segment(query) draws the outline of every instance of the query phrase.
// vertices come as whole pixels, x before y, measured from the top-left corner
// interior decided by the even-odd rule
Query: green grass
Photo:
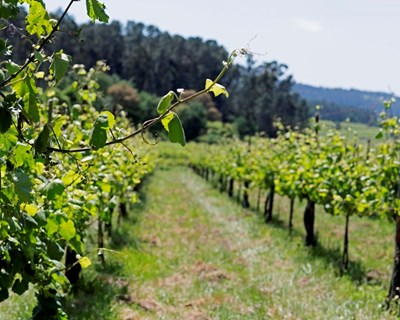
[[[368,140],[375,141],[375,138],[379,132],[381,128],[373,126],[369,126],[365,124],[348,122],[341,122],[338,126],[334,121],[321,120],[321,132],[322,134],[330,129],[336,129],[344,136],[348,138],[352,138],[357,137],[363,140]]]
[[[98,266],[85,270],[83,290],[70,300],[68,309],[72,319],[239,319],[398,319],[380,307],[384,302],[388,289],[393,249],[393,226],[385,221],[352,217],[350,239],[350,271],[341,277],[339,270],[344,223],[343,217],[326,215],[319,207],[316,214],[316,227],[319,245],[312,249],[303,246],[302,212],[305,204],[297,204],[295,213],[294,230],[290,236],[286,227],[288,200],[277,197],[275,204],[274,222],[266,226],[256,209],[246,210],[184,167],[157,171],[145,184],[143,192],[145,198],[141,206],[131,213],[131,221],[123,223],[114,237],[114,242],[107,253],[107,267],[104,271]],[[256,192],[252,192],[250,201],[254,207],[256,202]],[[3,316],[4,309],[0,308],[0,319],[17,319]]]

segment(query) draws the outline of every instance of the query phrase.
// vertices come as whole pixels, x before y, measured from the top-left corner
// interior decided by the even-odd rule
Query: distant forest
[[[171,90],[183,88],[188,92],[204,88],[205,79],[216,77],[222,67],[222,63],[229,55],[226,49],[213,40],[204,40],[198,37],[186,38],[161,31],[155,26],[129,21],[125,26],[117,21],[106,24],[77,24],[72,17],[66,17],[52,44],[54,51],[63,48],[65,52],[73,57],[72,64],[83,64],[87,67],[95,66],[98,60],[105,60],[110,68],[110,76],[99,80],[104,91],[110,99],[110,108],[123,107],[134,123],[141,123],[154,115],[153,113],[159,97]],[[294,80],[287,72],[287,66],[274,61],[257,65],[249,56],[246,63],[234,65],[221,82],[229,90],[230,99],[222,98],[201,97],[187,106],[182,106],[179,111],[188,139],[197,139],[213,130],[237,133],[241,136],[263,133],[271,137],[276,133],[274,123],[278,119],[286,126],[302,129],[307,126],[315,100],[308,104],[299,93],[293,91]],[[22,11],[18,18],[0,31],[1,37],[13,45],[12,59],[22,64],[28,56],[31,49],[31,40],[21,32],[25,15]],[[354,117],[354,121],[369,122],[374,115],[368,113],[367,118]],[[339,110],[337,105],[326,104],[325,110],[331,108]],[[349,110],[344,108],[344,114]]]
[[[387,93],[364,91],[354,89],[328,88],[318,87],[296,83],[293,87],[293,91],[298,93],[302,97],[307,100],[310,106],[320,105],[322,107],[320,112],[323,119],[339,122],[344,121],[349,118],[351,122],[356,122],[369,124],[373,125],[377,123],[377,115],[384,110],[384,105],[382,101],[397,97]],[[400,115],[400,108],[395,103],[392,107],[393,114]]]

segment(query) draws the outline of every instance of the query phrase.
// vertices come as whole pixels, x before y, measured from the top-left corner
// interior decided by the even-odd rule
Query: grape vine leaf
[[[34,122],[39,122],[40,117],[39,113],[37,96],[38,94],[38,90],[35,83],[34,79],[27,75],[22,72],[17,78],[15,82],[13,82],[12,86],[16,93],[19,97],[23,98],[24,104],[24,115],[30,120]]]
[[[61,51],[63,50],[61,50],[54,55],[52,62],[50,66],[50,71],[54,76],[57,82],[59,82],[67,72],[70,61],[70,56],[69,56]]]
[[[20,202],[29,202],[31,195],[31,182],[29,178],[29,175],[22,171],[19,171],[15,173],[14,181],[15,185],[15,190],[19,198]]]
[[[72,220],[67,220],[66,222],[62,222],[60,225],[60,227],[59,232],[62,237],[67,240],[67,241],[71,239],[76,235],[76,231],[74,223]]]
[[[53,30],[49,20],[49,16],[46,10],[42,1],[32,0],[24,0],[29,4],[30,8],[29,9],[29,13],[26,18],[26,24],[27,22],[26,28],[27,32],[32,35],[37,34],[38,37],[49,34]]]
[[[32,166],[34,165],[34,161],[33,156],[30,151],[31,150],[31,146],[29,144],[25,143],[17,142],[15,149],[13,151],[12,157],[10,157],[10,162],[16,167],[21,167],[25,165]]]
[[[0,127],[0,133],[5,133],[11,127],[12,123],[12,116],[10,112],[5,108],[4,107],[0,107],[0,120],[1,118]]]
[[[157,111],[160,115],[165,113],[170,106],[175,96],[174,92],[172,91],[170,91],[160,99],[160,100],[157,107]]]
[[[205,88],[211,92],[213,92],[216,97],[220,95],[220,94],[224,94],[227,97],[229,97],[229,94],[225,87],[217,83],[214,83],[212,80],[208,79],[206,81]]]
[[[108,23],[110,17],[106,14],[105,9],[105,5],[102,3],[96,0],[86,0],[87,14],[91,19],[94,23],[97,19],[101,22]]]
[[[43,190],[47,196],[48,199],[50,200],[54,200],[55,198],[63,193],[65,189],[65,186],[63,181],[59,179],[53,179],[55,180],[51,180],[48,184],[44,186]]]
[[[110,112],[106,111],[101,113],[99,117],[97,118],[95,123],[91,134],[89,143],[92,148],[96,150],[104,147],[106,143],[107,139],[107,131],[115,125],[115,118]]]
[[[186,142],[185,134],[180,119],[176,113],[172,112],[170,112],[167,116],[162,119],[162,123],[164,127],[168,133],[169,140],[174,143],[179,143],[183,146],[185,146]]]
[[[3,289],[1,289],[0,292],[0,302],[4,301],[8,299],[9,295],[7,288]]]
[[[12,289],[13,292],[19,294],[17,295],[22,295],[24,292],[28,290],[29,286],[29,282],[27,279],[23,278],[24,279],[17,279],[14,283]]]
[[[18,4],[18,0],[10,0],[6,1],[0,1],[0,18],[6,19],[14,17],[19,13]],[[1,298],[0,300],[1,302]]]
[[[80,264],[83,269],[87,268],[92,264],[91,260],[87,257],[82,257],[79,261]]]
[[[45,124],[37,139],[35,140],[34,145],[34,146],[36,153],[41,154],[45,152],[46,151],[49,144],[51,131],[51,127],[49,123]]]
[[[37,205],[24,203],[20,205],[20,209],[25,211],[26,212],[31,216],[35,216],[38,210],[38,207],[36,206]]]

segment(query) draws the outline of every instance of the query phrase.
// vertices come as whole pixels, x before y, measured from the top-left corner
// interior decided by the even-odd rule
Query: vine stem
[[[104,146],[108,146],[116,144],[121,143],[142,133],[146,130],[150,128],[160,121],[165,117],[174,109],[178,106],[182,104],[192,100],[202,94],[209,92],[225,74],[234,61],[239,51],[235,50],[228,56],[228,62],[224,62],[224,67],[218,75],[212,82],[209,86],[195,93],[184,99],[179,99],[174,103],[163,113],[157,117],[144,122],[141,127],[130,134],[124,137],[107,142]],[[58,148],[48,147],[48,150],[52,152],[67,153],[78,153],[83,152],[90,151],[93,149],[89,147],[74,149],[64,149]]]
[[[58,29],[62,21],[65,17],[74,2],[78,1],[80,0],[70,0],[69,4],[68,5],[52,30],[47,37],[46,37],[35,51],[40,52],[44,47],[50,40],[54,34]],[[32,52],[29,57],[24,64],[20,67],[18,71],[11,75],[6,79],[2,82],[0,84],[0,88],[2,88],[8,86],[13,79],[17,78],[19,74],[28,67],[30,63],[34,62],[36,60],[35,56],[36,55]]]

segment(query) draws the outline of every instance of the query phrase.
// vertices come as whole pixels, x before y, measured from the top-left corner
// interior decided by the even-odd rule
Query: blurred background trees
[[[52,50],[63,48],[66,53],[72,55],[74,64],[83,64],[88,67],[95,66],[98,59],[104,59],[110,68],[109,76],[103,76],[99,81],[103,90],[108,93],[109,108],[115,112],[123,109],[134,123],[139,124],[150,118],[155,116],[154,111],[158,98],[170,90],[185,88],[184,96],[203,88],[205,79],[216,77],[222,68],[222,63],[228,56],[226,49],[213,40],[204,40],[198,37],[186,38],[161,31],[155,26],[130,21],[125,26],[115,20],[109,24],[77,24],[71,17],[67,17],[62,24],[60,33],[52,44]],[[250,59],[247,65],[234,65],[224,78],[222,84],[228,88],[231,96],[228,100],[224,97],[213,98],[209,95],[203,95],[190,104],[180,107],[178,111],[182,120],[188,140],[196,139],[207,132],[208,122],[220,122],[233,124],[237,133],[242,136],[263,132],[270,137],[274,135],[273,121],[279,119],[287,126],[302,128],[306,126],[309,116],[309,108],[299,95],[292,92],[293,78],[287,74],[287,66],[274,61],[258,65]],[[29,37],[21,33],[20,28],[25,17],[23,11],[10,25],[0,31],[1,37],[5,38],[17,48],[13,53],[13,59],[21,63],[30,47]]]

